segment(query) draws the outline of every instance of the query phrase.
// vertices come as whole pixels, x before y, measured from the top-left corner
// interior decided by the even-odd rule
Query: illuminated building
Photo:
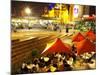
[[[40,18],[44,19],[44,18],[46,19],[47,17],[47,21],[49,19],[55,20],[53,21],[59,23],[64,24],[69,23],[74,21],[78,21],[82,19],[83,15],[94,15],[95,17],[95,13],[96,14],[94,10],[95,10],[95,6],[79,5],[69,4],[53,3],[46,3],[30,2],[24,2],[16,1],[12,1],[12,5],[11,14],[12,19],[18,18],[21,19],[19,18],[27,19],[24,17],[28,17],[32,18],[30,17],[35,17],[35,20],[39,20],[39,18],[42,19]],[[27,7],[29,7],[31,10],[31,15],[30,13],[29,15],[30,11],[28,8],[28,13],[27,13],[23,10]],[[33,18],[30,20],[34,20],[34,18]]]
[[[79,5],[74,5],[70,4],[72,5],[64,4],[60,4],[56,3],[58,4],[49,4],[49,6],[48,13],[44,15],[49,15],[46,17],[56,18],[57,20],[55,21],[62,23],[60,24],[65,24],[69,23],[73,21],[80,20],[81,16],[82,18],[83,12],[83,6]],[[46,8],[46,10],[47,10],[47,9]]]

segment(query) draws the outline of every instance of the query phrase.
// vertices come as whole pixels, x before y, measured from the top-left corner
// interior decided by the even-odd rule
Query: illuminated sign
[[[77,18],[79,13],[79,5],[75,5],[73,9],[74,18]]]

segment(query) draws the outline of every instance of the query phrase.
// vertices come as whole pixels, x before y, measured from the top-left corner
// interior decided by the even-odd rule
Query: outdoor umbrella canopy
[[[85,39],[81,41],[77,43],[76,42],[77,55],[78,55],[82,54],[86,52],[90,53],[91,52],[95,52],[96,48],[96,45],[93,43],[89,41],[91,40]]]
[[[79,42],[85,39],[85,38],[80,32],[78,33],[77,34],[73,36],[72,41],[75,42]]]
[[[96,40],[96,35],[91,29],[87,32],[86,32],[85,36],[91,40],[94,41]]]
[[[47,48],[41,53],[44,55],[56,53],[65,53],[70,54],[71,52],[71,48],[67,43],[66,45],[59,39],[61,38],[57,38],[57,39],[49,48],[45,47]]]

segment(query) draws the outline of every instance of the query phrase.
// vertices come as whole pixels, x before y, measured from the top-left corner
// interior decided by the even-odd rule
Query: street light
[[[28,7],[25,8],[25,13],[27,14],[28,20],[27,18],[28,23],[28,27],[30,23],[29,17],[31,13],[31,9]]]
[[[31,9],[28,7],[25,8],[25,13],[29,15],[31,14]]]

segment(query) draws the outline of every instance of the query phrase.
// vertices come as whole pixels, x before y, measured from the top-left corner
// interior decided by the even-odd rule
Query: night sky
[[[41,3],[37,2],[25,1],[16,1],[12,0],[11,3],[11,15],[15,16],[26,16],[26,14],[24,10],[26,7],[32,8],[31,9],[32,12],[30,16],[34,16],[39,17],[44,13],[44,7],[48,7],[49,11],[54,5],[54,3],[46,3],[42,2],[44,3],[40,2]],[[96,14],[95,9],[96,11],[96,7],[94,6],[90,6],[90,7],[89,11],[90,10],[89,14],[91,15],[92,14]],[[67,5],[68,5],[68,4],[67,3]],[[23,14],[24,15],[22,15],[22,14]]]
[[[16,14],[16,16],[21,16],[21,12],[24,12],[25,7],[27,7],[31,8],[32,14],[30,15],[35,16],[41,16],[43,13],[44,7],[48,7],[50,5],[47,3],[41,3],[37,2],[39,3],[35,2],[31,2],[17,1],[11,1],[11,14]]]

